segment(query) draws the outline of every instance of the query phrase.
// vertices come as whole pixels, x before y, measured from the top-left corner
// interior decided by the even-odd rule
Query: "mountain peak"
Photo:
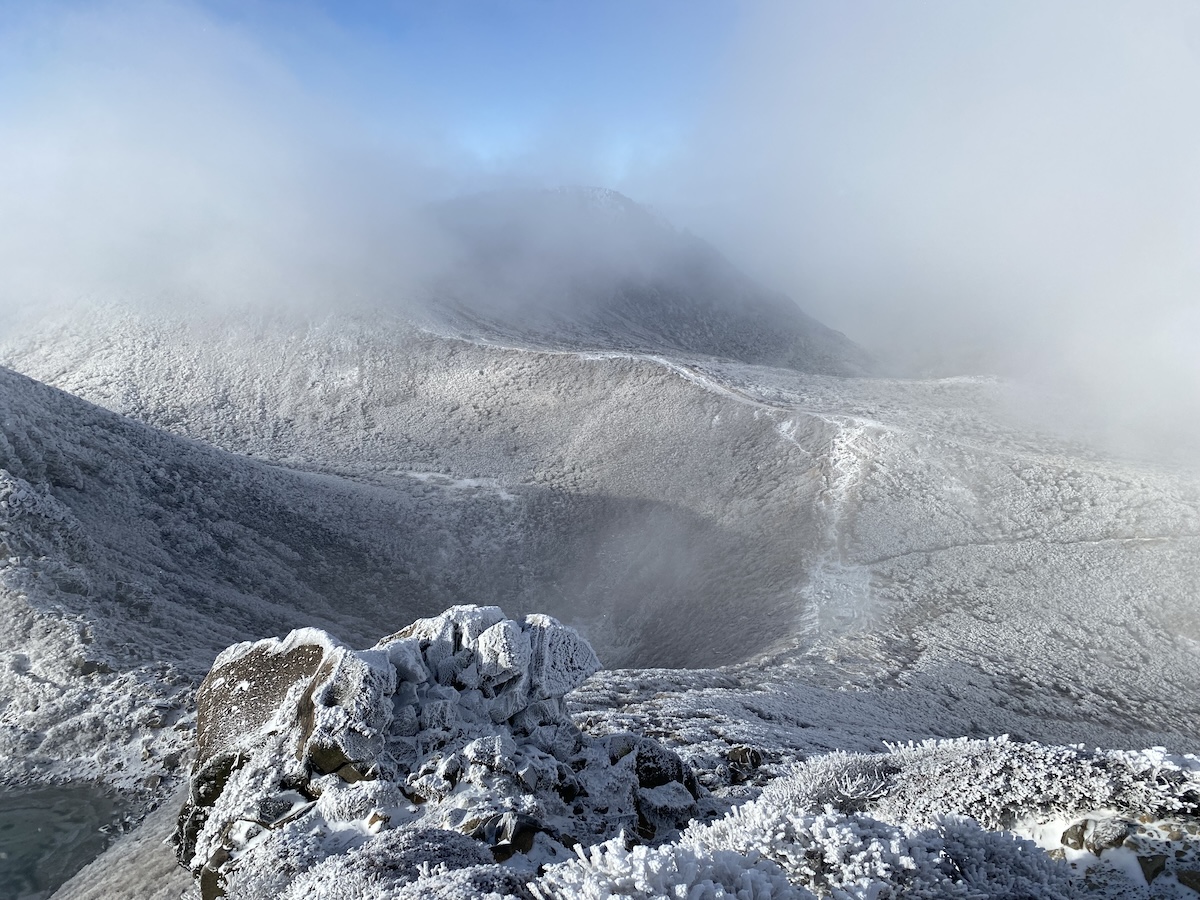
[[[865,353],[845,337],[813,320],[788,298],[758,285],[704,241],[679,231],[660,215],[613,189],[567,185],[556,189],[496,191],[457,198],[432,211],[455,251],[450,271],[437,283],[432,304],[435,318],[459,336],[557,349],[690,354],[832,374],[860,374],[870,367]]]
[[[543,192],[555,196],[575,199],[588,208],[622,215],[640,214],[654,217],[648,207],[613,189],[598,186],[576,185],[564,185]],[[663,224],[667,224],[666,219],[661,219]]]

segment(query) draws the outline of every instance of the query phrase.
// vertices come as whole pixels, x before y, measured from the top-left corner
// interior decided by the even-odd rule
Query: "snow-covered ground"
[[[575,721],[589,735],[631,731],[659,740],[692,764],[728,811],[773,784],[764,800],[649,849],[590,851],[543,874],[542,894],[600,891],[604,884],[734,883],[875,897],[904,870],[930,896],[951,896],[948,870],[979,871],[993,893],[1007,870],[1016,894],[1129,889],[1121,864],[1160,853],[1116,845],[1086,859],[1060,836],[1080,821],[1164,824],[1162,834],[1192,835],[1194,762],[1175,755],[1197,750],[1200,715],[1200,477],[1183,467],[1117,456],[1022,419],[1005,383],[982,379],[911,381],[811,375],[696,357],[485,346],[421,331],[397,319],[175,318],[112,307],[10,336],[0,361],[44,383],[0,372],[0,540],[0,780],[11,784],[93,779],[136,793],[136,813],[174,791],[189,760],[194,687],[223,647],[313,624],[356,647],[457,603],[497,604],[513,615],[544,611],[581,631],[608,667],[568,698]],[[806,786],[816,777],[853,784],[872,765],[888,774],[854,805]],[[1132,772],[1126,794],[1096,792],[1095,759]],[[1019,740],[1130,751],[1161,745],[1157,756],[1032,749]],[[730,753],[752,747],[761,760],[751,779],[731,774]],[[1189,871],[1192,836],[1171,842],[1169,870]],[[1072,858],[1056,861],[996,829],[1032,837]],[[1157,897],[1178,881],[1170,872],[1139,888]],[[919,803],[910,779],[941,771]],[[768,850],[767,831],[804,850]],[[1022,798],[1003,818],[991,795]],[[922,746],[922,740],[966,738],[976,742]],[[936,819],[937,813],[970,816],[980,824]]]
[[[196,873],[201,895],[248,898],[585,897],[1178,897],[1200,887],[1200,758],[1163,751],[1089,751],[996,739],[890,743],[882,753],[796,752],[866,730],[816,703],[805,710],[824,725],[782,720],[799,706],[760,698],[752,715],[710,688],[738,687],[728,674],[666,671],[598,675],[575,698],[573,724],[559,698],[599,664],[585,642],[546,616],[506,621],[498,608],[459,607],[384,638],[371,651],[353,652],[315,628],[226,650],[200,689],[197,759],[174,839],[180,859]],[[111,896],[114,888],[157,897],[194,896],[197,888],[162,874],[169,822],[152,817],[140,832],[125,839],[63,888],[63,898]],[[703,698],[713,719],[725,717],[755,744],[725,745],[697,725],[698,713],[635,718],[632,732],[591,715],[606,704],[627,712],[646,690]],[[664,744],[680,746],[686,766]],[[761,716],[777,733],[752,725]]]

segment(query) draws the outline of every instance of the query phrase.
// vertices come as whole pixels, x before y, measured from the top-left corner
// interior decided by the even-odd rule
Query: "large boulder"
[[[418,867],[394,858],[389,848],[439,844],[439,865],[447,871],[477,867],[505,861],[502,881],[572,855],[576,842],[591,844],[621,834],[659,840],[670,837],[695,814],[700,789],[693,774],[672,751],[634,734],[588,737],[571,722],[563,697],[600,668],[595,654],[582,636],[546,615],[510,620],[496,607],[458,606],[385,638],[368,650],[353,651],[315,628],[229,648],[218,657],[197,696],[197,754],[176,837],[178,857],[198,877],[204,898],[302,896],[310,888],[328,893],[328,880],[347,869],[351,857],[371,869],[356,876],[401,887],[421,874]]]

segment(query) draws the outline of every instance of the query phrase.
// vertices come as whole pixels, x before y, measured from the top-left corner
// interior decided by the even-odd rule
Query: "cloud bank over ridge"
[[[445,250],[412,211],[423,204],[475,189],[580,183],[612,186],[706,238],[771,287],[784,290],[811,313],[910,373],[995,372],[1091,399],[1078,410],[1093,425],[1171,436],[1200,411],[1200,316],[1195,311],[1200,274],[1200,178],[1194,168],[1200,129],[1187,114],[1200,98],[1200,13],[1184,2],[1165,2],[831,7],[814,3],[748,3],[735,15],[704,6],[695,16],[713,27],[689,26],[686,4],[613,5],[603,22],[518,2],[476,17],[433,14],[402,3],[373,20],[365,6],[116,2],[17,9],[0,31],[8,62],[0,63],[0,304],[12,318],[56,300],[105,297],[333,305],[401,296],[445,260]],[[622,48],[631,62],[627,73],[614,65]]]
[[[1200,12],[1184,2],[1043,4],[758,4],[746,24],[689,165],[682,166],[678,203],[699,229],[749,269],[803,301],[808,311],[911,371],[944,374],[981,370],[1031,379],[1040,387],[1088,397],[1087,418],[1150,430],[1200,412],[1200,316],[1196,315],[1200,267],[1200,180],[1193,162],[1200,147],[1200,127],[1184,112],[1200,102]]]

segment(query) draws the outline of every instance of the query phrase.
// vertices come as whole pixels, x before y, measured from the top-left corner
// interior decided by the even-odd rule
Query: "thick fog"
[[[679,182],[677,219],[689,219],[747,268],[799,299],[814,315],[858,340],[902,371],[945,375],[979,370],[1022,378],[1034,396],[1060,390],[1070,396],[1052,411],[1125,442],[1156,443],[1191,433],[1200,408],[1200,125],[1190,111],[1200,108],[1200,8],[1185,2],[1058,2],[877,4],[780,3],[759,5],[744,30]]]
[[[313,91],[242,31],[189,4],[119,4],[73,7],[17,19],[0,39],[24,51],[0,72],[9,89],[0,117],[0,296],[10,313],[23,314],[45,303],[93,297],[141,302],[336,305],[405,291],[415,271],[432,265],[427,230],[413,226],[413,210],[439,177],[420,151],[398,140],[382,145],[358,118],[343,113],[337,100]]]
[[[1200,10],[1190,3],[779,3],[742,4],[719,43],[682,30],[674,43],[693,47],[674,67],[645,75],[679,82],[663,98],[656,126],[636,96],[636,77],[650,56],[671,58],[673,28],[687,19],[685,5],[614,5],[627,27],[631,78],[614,71],[607,96],[601,67],[536,48],[523,91],[556,80],[561,96],[580,95],[569,114],[550,112],[508,142],[463,140],[459,107],[411,65],[383,79],[387,53],[355,54],[363,32],[308,5],[275,20],[234,17],[228,4],[124,3],[7,7],[0,36],[0,302],[10,320],[57,302],[91,297],[184,302],[286,302],[322,306],[402,297],[450,258],[417,211],[426,203],[483,188],[581,183],[614,187],[712,242],[742,268],[873,351],[890,370],[911,374],[992,373],[1022,377],[1038,409],[1140,445],[1179,440],[1200,420],[1200,303],[1200,169],[1196,169],[1200,80]],[[550,10],[538,47],[572,40],[571,23]],[[464,68],[488,36],[478,30],[458,51]],[[308,70],[288,41],[323,47]],[[1057,406],[1041,400],[1056,391],[1070,398]],[[619,60],[619,35],[607,49]],[[511,29],[495,40],[521,40]]]

